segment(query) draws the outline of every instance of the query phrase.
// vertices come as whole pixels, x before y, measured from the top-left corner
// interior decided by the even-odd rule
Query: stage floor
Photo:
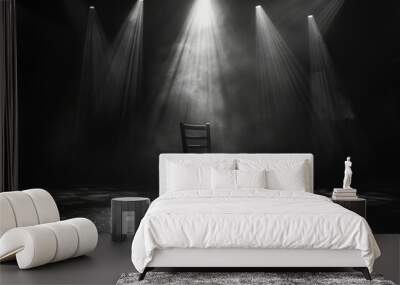
[[[100,232],[110,233],[110,207],[111,199],[115,197],[130,196],[141,196],[155,199],[157,191],[151,187],[145,187],[141,186],[131,190],[107,188],[97,188],[57,189],[48,189],[54,197],[59,208],[62,219],[77,217],[85,217],[94,221]],[[375,234],[400,234],[400,225],[398,222],[400,219],[400,198],[388,193],[380,192],[364,192],[359,194],[359,196],[367,199],[367,219],[372,229]],[[315,193],[327,196],[331,195],[330,190],[318,189]]]

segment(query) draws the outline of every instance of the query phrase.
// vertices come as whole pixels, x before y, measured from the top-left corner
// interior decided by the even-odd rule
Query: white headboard
[[[307,192],[313,193],[314,186],[313,173],[313,154],[246,154],[230,154],[216,153],[196,154],[181,153],[177,154],[160,154],[159,159],[159,195],[160,195],[166,192],[167,179],[166,175],[167,169],[167,161],[180,160],[186,159],[190,160],[205,159],[234,159],[255,159],[288,160],[297,160],[306,161],[308,168],[307,174],[309,175],[308,180],[309,181],[308,186]]]

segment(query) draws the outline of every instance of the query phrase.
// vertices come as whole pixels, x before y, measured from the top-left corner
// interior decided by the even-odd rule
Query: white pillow
[[[306,166],[306,160],[270,160],[260,159],[256,160],[244,159],[240,159],[237,161],[239,170],[253,170],[257,169],[260,170],[265,169],[267,178],[267,188],[277,190],[306,191],[309,187],[308,175],[307,174],[308,169]]]
[[[266,180],[266,170],[239,170],[221,169],[217,169],[211,168],[211,186],[212,190],[216,191],[227,190],[237,190],[243,188],[266,188],[267,185]]]
[[[236,188],[236,170],[224,169],[218,169],[212,168],[211,171],[211,188],[214,190],[219,190],[224,189],[235,190]]]
[[[198,189],[196,190],[205,189],[210,189],[210,167],[206,167],[186,166],[178,164],[172,163],[169,166],[168,186],[168,190],[175,191],[180,191],[191,190]]]
[[[266,177],[267,171],[264,169],[260,170],[236,170],[236,175],[237,187],[238,189],[243,188],[267,188],[267,175]]]
[[[235,169],[235,160],[201,159],[183,159],[181,160],[172,160],[167,162],[167,175],[166,179],[167,185],[167,191],[201,190],[211,190],[211,168],[220,169]]]

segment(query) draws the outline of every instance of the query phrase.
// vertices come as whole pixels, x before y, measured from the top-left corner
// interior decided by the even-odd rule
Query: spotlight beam
[[[306,96],[307,90],[305,74],[295,56],[289,48],[285,41],[278,31],[269,17],[261,7],[256,7],[256,39],[257,71],[260,90],[261,101],[263,110],[259,110],[267,121],[277,121],[277,117],[282,118],[278,122],[285,118],[289,118],[298,105],[304,110],[311,111],[310,104]]]
[[[333,155],[336,150],[333,148],[339,146],[337,138],[341,137],[339,132],[341,123],[345,121],[349,122],[354,119],[354,114],[349,103],[343,95],[334,67],[329,51],[324,41],[320,31],[313,17],[308,17],[309,41],[310,63],[310,87],[312,102],[314,113],[314,128],[320,130],[320,135],[316,137],[316,148],[326,153]],[[329,150],[325,149],[327,144],[332,146]]]
[[[314,106],[317,99],[319,101],[318,106],[313,108],[319,111],[319,117],[334,121],[349,117],[350,118],[354,116],[349,105],[345,100],[340,91],[340,88],[336,73],[330,54],[314,18],[308,18],[309,37],[310,59],[311,89]]]
[[[329,0],[328,3],[324,3],[324,5],[319,10],[317,14],[316,15],[316,21],[322,34],[324,34],[328,31],[337,15],[341,9],[344,4],[344,0]]]
[[[102,91],[102,104],[106,107],[108,115],[119,114],[120,118],[127,118],[126,115],[132,115],[135,108],[136,99],[140,92],[140,78],[142,62],[142,49],[143,27],[143,1],[137,1],[134,5],[120,29],[114,41],[112,48],[111,61],[109,71],[105,80],[105,86]]]
[[[223,108],[223,100],[225,89],[223,83],[221,67],[228,65],[221,47],[221,39],[222,35],[216,22],[217,10],[213,0],[195,0],[181,32],[175,45],[175,49],[171,53],[167,64],[163,85],[158,95],[153,99],[154,103],[150,124],[151,128],[158,128],[160,137],[167,132],[173,132],[180,121],[204,122],[209,121],[219,130],[222,123],[221,116]],[[218,130],[213,137],[219,137]]]
[[[81,72],[79,95],[77,103],[77,111],[76,122],[77,134],[82,136],[86,132],[85,128],[89,126],[97,112],[99,105],[99,99],[101,95],[101,91],[109,63],[108,50],[108,44],[103,30],[97,15],[97,13],[93,6],[89,7],[87,26],[83,50]]]

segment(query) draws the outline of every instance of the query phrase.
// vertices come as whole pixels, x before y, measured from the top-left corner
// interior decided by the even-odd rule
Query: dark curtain
[[[18,144],[17,121],[17,112],[18,108],[17,101],[17,57],[16,34],[16,13],[15,0],[0,0],[0,109],[0,185],[0,191],[12,191],[18,189]]]

